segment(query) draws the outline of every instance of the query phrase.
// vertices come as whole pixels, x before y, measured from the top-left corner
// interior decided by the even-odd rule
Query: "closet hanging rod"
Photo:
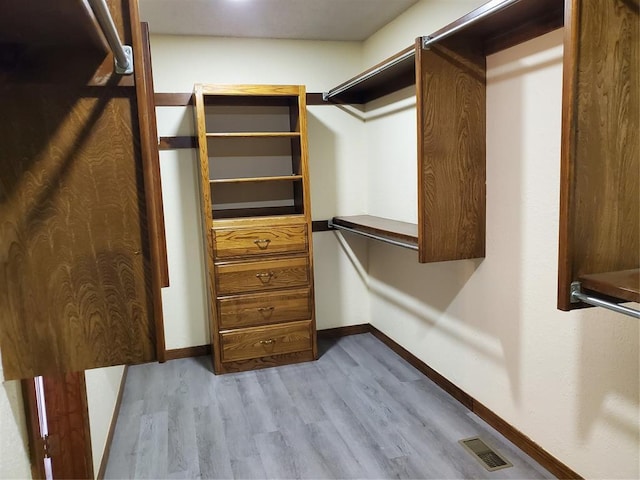
[[[406,248],[413,250],[418,251],[418,246],[413,244],[370,233],[336,224],[330,219],[328,222],[329,229],[337,229],[346,231],[382,242],[401,247]]]
[[[102,32],[110,47],[115,59],[115,70],[117,74],[133,74],[133,54],[132,47],[127,45],[123,45],[118,34],[117,30],[110,12],[105,0],[87,0],[101,28]]]
[[[462,30],[515,4],[522,0],[493,0],[494,5],[476,16],[473,16],[467,20],[457,24],[455,22],[438,33],[434,33],[433,36],[425,36],[422,40],[422,48],[427,49],[432,45]]]
[[[595,297],[586,294],[582,292],[581,286],[581,282],[571,282],[571,292],[570,299],[572,303],[576,303],[581,302],[604,308],[639,319],[640,319],[640,310],[635,309],[620,305]]]
[[[414,56],[415,56],[415,49],[411,48],[402,54],[396,57],[390,59],[386,62],[369,71],[365,72],[345,83],[332,89],[327,92],[323,92],[322,97],[324,101],[328,101],[331,98],[363,82],[400,63]]]

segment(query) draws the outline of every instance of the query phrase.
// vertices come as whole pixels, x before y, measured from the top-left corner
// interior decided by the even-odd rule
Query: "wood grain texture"
[[[84,372],[76,372],[57,377],[47,376],[43,377],[49,435],[50,450],[53,478],[83,479],[94,478],[87,398]]]
[[[478,20],[478,18],[495,8],[506,3],[505,0],[490,0],[474,10],[428,36],[434,37],[446,31],[467,23],[467,26],[460,29],[449,38],[459,40],[463,39],[480,45],[484,54],[489,55],[531,39],[558,28],[562,26],[563,22],[564,0],[521,0]]]
[[[303,86],[243,85],[195,85],[196,119],[200,145],[201,183],[204,191],[202,203],[207,246],[209,293],[214,364],[214,372],[221,373],[306,361],[317,357],[313,292],[313,254],[310,236],[311,218],[308,171],[305,90]],[[215,167],[216,156],[208,156],[207,138],[233,138],[240,141],[246,139],[279,137],[291,139],[291,170],[295,175],[216,179],[210,181],[209,170]],[[287,348],[272,354],[262,353],[259,359],[255,354],[222,358],[224,351],[219,347],[223,332],[227,339],[239,339],[248,326],[267,325],[287,332],[297,321],[304,321],[309,326],[308,341],[298,353],[290,349],[298,343],[286,342]],[[292,182],[294,206],[281,208],[211,209],[210,199],[230,188],[237,192],[240,184],[246,189],[256,182],[269,188],[277,183]],[[218,133],[208,132],[205,117],[205,106],[223,107],[222,111],[210,108],[209,114],[234,111],[246,112],[246,107],[277,107],[279,112],[288,107],[288,122],[278,126],[279,132],[261,132],[270,129],[270,125],[262,126],[257,133],[243,124],[228,129],[220,115],[211,125]],[[270,291],[269,295],[255,294]]]
[[[217,264],[215,268],[215,276],[217,295],[223,295],[257,292],[292,287],[303,287],[309,285],[310,278],[309,263],[308,257],[306,256],[288,257],[280,259],[266,260],[238,263]]]
[[[0,134],[2,146],[0,180],[0,250],[3,256],[0,293],[1,345],[6,379],[79,370],[122,363],[136,363],[155,360],[155,340],[149,253],[145,217],[140,152],[133,138],[137,122],[132,116],[135,100],[131,98],[112,98],[108,89],[98,98],[80,98],[72,91],[61,92],[58,88],[23,89],[16,86],[2,86],[0,91],[5,119]]]
[[[193,136],[172,136],[170,137],[159,137],[158,148],[160,150],[187,149],[198,149],[198,141],[197,137]]]
[[[218,298],[218,310],[220,317],[220,328],[229,329],[280,323],[311,318],[313,306],[309,289],[270,292],[266,294],[242,295]]]
[[[615,272],[607,272],[598,274],[584,275],[579,276],[582,288],[587,290],[623,300],[640,303],[640,269],[631,269]]]
[[[167,361],[176,359],[196,357],[200,356],[209,355],[212,353],[211,344],[180,348],[176,349],[170,349],[166,350],[165,354],[165,358]]]
[[[28,444],[30,461],[31,473],[34,480],[46,480],[46,473],[43,459],[45,454],[43,448],[42,436],[39,423],[38,406],[36,396],[35,382],[33,378],[20,380],[25,417],[27,440]]]
[[[485,256],[486,164],[486,125],[486,61],[481,52],[473,51],[467,42],[458,43],[446,40],[428,50],[419,50],[418,57],[420,77],[417,90],[418,106],[419,250],[419,261],[423,263],[481,257]]]
[[[216,259],[221,259],[233,257],[249,257],[258,255],[302,253],[307,251],[308,245],[307,224],[279,225],[270,221],[247,228],[214,228],[213,235],[214,235],[215,255]]]
[[[358,231],[375,235],[386,238],[398,240],[414,245],[418,245],[418,225],[369,215],[359,215],[357,216],[335,217],[331,220],[334,224],[346,227]]]
[[[213,236],[211,234],[213,228],[212,209],[211,197],[208,148],[206,136],[206,124],[204,90],[204,85],[198,84],[194,86],[194,95],[195,107],[194,112],[198,138],[200,174],[198,182],[201,202],[201,209],[203,233],[203,241],[206,260],[207,284],[207,297],[209,308],[210,337],[213,351],[214,365],[216,372],[220,367],[220,356],[214,352],[219,352],[218,319],[215,301],[216,297]]]
[[[134,72],[136,83],[137,118],[139,131],[134,135],[139,141],[143,174],[144,194],[147,221],[146,226],[147,232],[150,264],[149,269],[152,298],[153,317],[155,321],[156,358],[160,361],[164,361],[165,345],[163,313],[161,287],[169,285],[169,275],[162,192],[160,173],[159,154],[157,146],[157,130],[155,108],[153,101],[153,85],[148,25],[139,23],[138,1],[129,1],[129,17],[132,24],[131,35],[134,56],[139,60]]]
[[[112,417],[110,422],[104,449],[98,472],[95,479],[100,480],[104,479],[108,460],[110,453],[114,435],[117,420],[122,403],[122,399],[126,382],[129,367],[127,364],[124,369],[117,395]]]
[[[137,8],[137,2],[130,2],[131,16],[135,25],[140,24],[140,32],[134,32],[134,45],[139,45],[134,51],[134,55],[142,59],[136,70],[136,93],[138,100],[138,113],[145,179],[145,194],[149,224],[149,230],[153,260],[152,270],[154,276],[159,276],[159,287],[169,287],[169,276],[162,190],[160,171],[159,152],[157,141],[158,137],[153,89],[153,80],[149,34],[149,28],[147,23],[140,23]],[[156,309],[156,330],[164,332],[162,320],[162,310],[160,304],[160,309]],[[159,354],[164,351],[164,340],[163,335],[157,335]],[[160,289],[156,288],[155,296],[160,297]]]
[[[108,86],[89,88],[72,83],[61,90],[56,79],[43,74],[38,85],[4,82],[0,88],[0,102],[3,107],[0,161],[0,282],[0,338],[5,378],[23,378],[125,363],[136,363],[155,360],[154,292],[152,278],[136,91],[128,87]],[[121,36],[131,42],[128,2],[111,2],[110,8]]]
[[[311,350],[312,344],[311,338],[312,334],[310,321],[299,321],[283,324],[258,327],[237,329],[221,332],[222,358],[223,362],[229,362],[296,352]]]
[[[591,2],[571,1],[569,26],[565,39],[565,73],[563,93],[563,116],[558,308],[567,310],[573,307],[569,300],[570,283],[582,275],[639,268],[640,264],[640,181],[640,87],[639,83],[640,61],[640,26],[637,2],[620,0],[610,1],[596,0]]]
[[[195,102],[194,100],[194,96],[192,92],[154,92],[154,102],[157,107],[176,106],[182,107],[187,106],[193,106]]]

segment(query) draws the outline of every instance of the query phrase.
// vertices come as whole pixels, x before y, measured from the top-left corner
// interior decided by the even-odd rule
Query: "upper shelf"
[[[581,275],[579,278],[583,289],[588,290],[612,297],[627,301],[631,301],[640,303],[640,269],[631,269],[627,270],[595,274]]]
[[[360,215],[358,216],[334,217],[329,224],[335,228],[350,231],[357,234],[414,250],[418,250],[418,229],[416,224],[387,219],[385,218],[367,215]]]
[[[485,56],[531,39],[560,27],[564,24],[564,0],[492,0],[430,35],[423,37],[413,46],[407,48],[377,65],[326,92],[322,97],[337,103],[363,104],[416,83],[416,70],[415,63],[416,49],[425,46],[429,48],[431,42],[436,43],[446,38],[450,41],[462,41],[466,44],[480,45]]]

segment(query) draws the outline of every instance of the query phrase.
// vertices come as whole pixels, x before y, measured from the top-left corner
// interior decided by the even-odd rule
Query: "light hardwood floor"
[[[130,366],[106,472],[105,478],[494,478],[555,478],[369,333],[320,342],[319,361],[242,373],[213,376],[209,357],[175,360],[162,364]],[[458,444],[458,440],[479,435],[515,465],[502,471],[488,472]]]

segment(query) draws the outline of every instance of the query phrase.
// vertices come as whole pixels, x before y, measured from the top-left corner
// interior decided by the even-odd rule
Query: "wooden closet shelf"
[[[410,46],[380,63],[330,90],[325,94],[329,100],[336,103],[363,104],[415,84],[416,80],[415,58],[417,49],[422,47],[422,41],[441,36],[448,39],[445,50],[456,49],[460,45],[480,45],[481,51],[485,56],[521,43],[563,26],[564,20],[564,0],[492,0],[430,35],[418,39],[416,46]]]
[[[583,289],[628,301],[631,301],[640,303],[640,268],[595,274],[580,275],[579,278]]]
[[[300,137],[300,132],[216,132],[214,133],[207,133],[205,137],[210,138],[276,138],[295,138]]]
[[[256,177],[236,178],[222,179],[218,179],[210,180],[210,184],[225,184],[248,183],[270,182],[289,181],[299,181],[303,179],[303,175],[288,175],[284,176]]]
[[[357,216],[333,217],[331,224],[335,227],[351,231],[351,232],[390,243],[403,244],[405,247],[417,250],[418,246],[418,226],[415,224],[393,220],[375,216],[365,215]]]
[[[446,36],[450,39],[458,39],[471,40],[482,45],[482,50],[485,56],[489,55],[526,41],[563,26],[564,22],[564,0],[523,0],[512,2],[512,0],[492,0],[426,37],[435,38],[446,32],[456,32]]]

